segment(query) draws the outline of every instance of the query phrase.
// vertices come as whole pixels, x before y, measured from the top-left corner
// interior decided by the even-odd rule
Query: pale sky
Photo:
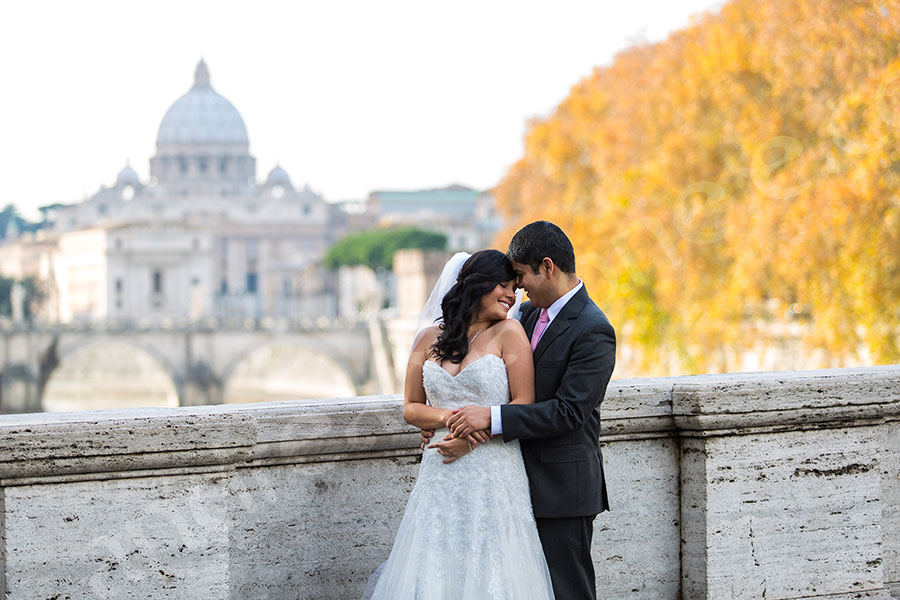
[[[36,207],[56,202],[74,202],[112,183],[127,159],[145,181],[160,122],[168,107],[192,86],[195,65],[202,56],[209,66],[212,86],[235,105],[245,121],[260,181],[278,161],[297,184],[307,183],[329,200],[363,199],[374,189],[418,189],[459,183],[482,189],[492,187],[521,155],[527,120],[549,114],[571,87],[637,39],[659,40],[690,22],[692,15],[721,6],[721,0],[533,1],[340,0],[277,2],[268,0],[36,1],[3,2],[0,18],[0,205],[15,204],[27,217],[36,218]]]

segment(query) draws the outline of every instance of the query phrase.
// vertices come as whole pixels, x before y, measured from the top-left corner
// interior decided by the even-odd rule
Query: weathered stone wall
[[[385,558],[417,471],[418,435],[402,422],[398,397],[182,408],[0,416],[0,586],[8,598],[108,598],[351,599],[359,596],[371,571]],[[891,588],[900,598],[900,366],[880,368],[613,381],[604,405],[604,454],[612,510],[597,517],[593,549],[600,598],[656,599],[891,598]]]

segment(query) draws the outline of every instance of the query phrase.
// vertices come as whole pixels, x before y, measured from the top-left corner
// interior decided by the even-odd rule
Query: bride
[[[552,585],[531,508],[529,486],[518,442],[503,443],[501,439],[491,440],[489,431],[476,432],[467,438],[453,439],[445,425],[453,409],[472,404],[487,406],[507,403],[526,404],[534,402],[534,371],[530,344],[520,322],[506,317],[516,302],[516,276],[506,255],[496,250],[482,250],[470,256],[459,254],[447,264],[428,304],[441,303],[440,323],[422,331],[413,347],[406,374],[403,412],[406,422],[423,429],[437,429],[434,443],[424,450],[420,468],[389,557],[372,578],[363,599],[377,600],[552,600]]]

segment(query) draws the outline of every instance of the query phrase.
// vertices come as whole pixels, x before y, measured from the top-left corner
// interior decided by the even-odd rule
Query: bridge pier
[[[178,396],[179,406],[196,406],[222,404],[225,400],[225,387],[220,377],[216,375],[211,366],[203,361],[198,361],[189,366],[185,374],[176,378],[176,388]]]
[[[0,413],[41,412],[41,404],[40,384],[38,378],[26,364],[14,363],[4,367],[0,375]]]

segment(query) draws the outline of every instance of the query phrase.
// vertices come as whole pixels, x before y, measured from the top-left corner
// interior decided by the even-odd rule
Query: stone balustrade
[[[417,471],[418,434],[402,421],[398,396],[162,409],[0,416],[0,588],[10,600],[85,598],[358,599],[369,573],[385,558]],[[604,456],[612,510],[596,518],[593,550],[600,598],[659,599],[887,598],[900,597],[900,366],[801,372],[761,373],[612,381],[604,406]]]

